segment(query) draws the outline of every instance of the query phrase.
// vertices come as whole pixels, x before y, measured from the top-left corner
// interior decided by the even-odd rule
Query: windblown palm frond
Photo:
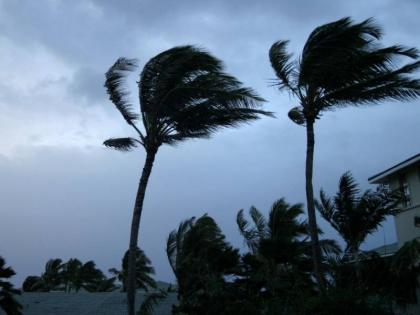
[[[138,115],[132,109],[132,103],[131,105],[128,98],[129,94],[127,89],[125,80],[128,73],[134,71],[137,67],[137,62],[135,59],[119,58],[115,63],[108,71],[105,76],[106,76],[105,86],[110,99],[114,104],[124,118],[128,124],[132,124],[138,119]]]
[[[289,41],[282,40],[274,43],[269,51],[269,57],[271,65],[274,70],[276,75],[280,80],[278,80],[277,84],[280,90],[283,89],[288,89],[292,92],[297,94],[296,85],[296,72],[295,68],[296,66],[292,60],[291,62],[292,54],[287,53],[286,47]]]
[[[155,306],[156,306],[163,300],[167,298],[167,292],[160,290],[159,292],[155,292],[151,293],[148,294],[145,299],[142,303],[137,315],[153,315]]]
[[[240,233],[244,238],[244,240],[251,252],[255,254],[256,253],[258,249],[258,245],[259,237],[257,232],[255,228],[251,228],[249,223],[245,218],[243,209],[242,209],[238,212],[237,217],[237,223]]]

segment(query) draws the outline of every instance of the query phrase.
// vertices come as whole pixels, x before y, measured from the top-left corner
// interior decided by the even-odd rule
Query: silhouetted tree
[[[109,139],[103,143],[107,146],[120,150],[127,151],[139,145],[143,146],[146,152],[146,158],[139,184],[134,207],[130,238],[127,290],[128,310],[128,315],[134,315],[135,295],[136,282],[135,277],[135,252],[137,247],[139,229],[145,193],[148,181],[158,149],[163,144],[173,145],[192,138],[207,138],[214,132],[223,127],[234,127],[241,123],[257,119],[262,114],[269,115],[267,112],[257,109],[263,99],[250,89],[242,87],[241,83],[233,77],[223,72],[223,65],[220,61],[205,51],[192,46],[183,46],[170,49],[159,54],[147,62],[142,71],[138,82],[141,118],[143,131],[136,125],[139,115],[132,110],[124,83],[126,74],[136,68],[136,61],[124,58],[120,58],[107,72],[105,85],[110,98],[128,124],[134,128],[138,138],[127,138]]]
[[[237,213],[237,226],[251,252],[242,256],[242,278],[238,278],[237,283],[246,288],[245,292],[252,293],[246,300],[253,300],[253,304],[260,304],[261,312],[277,314],[280,307],[287,315],[287,309],[295,306],[292,302],[305,293],[310,294],[315,287],[312,279],[311,256],[311,248],[308,225],[300,216],[304,213],[302,204],[288,204],[283,198],[273,203],[267,218],[255,207],[251,207],[249,211],[251,222],[246,219],[242,209]],[[336,254],[340,253],[340,248],[333,240],[320,240],[322,250],[327,254],[332,253]]]
[[[383,47],[378,46],[382,35],[382,29],[370,19],[355,24],[350,18],[344,18],[337,21],[317,27],[308,37],[299,60],[292,60],[292,55],[286,51],[287,41],[279,41],[273,44],[269,53],[271,64],[278,79],[278,86],[280,90],[287,90],[299,100],[299,106],[295,107],[289,112],[289,116],[295,123],[306,127],[307,141],[306,166],[306,194],[309,224],[312,237],[314,270],[321,288],[325,287],[321,269],[321,252],[318,242],[318,236],[312,183],[314,147],[315,142],[314,131],[315,121],[320,118],[322,113],[349,106],[356,106],[374,104],[384,101],[393,100],[405,101],[416,98],[420,95],[420,81],[409,76],[419,68],[420,62],[416,61],[402,66],[398,66],[399,57],[418,58],[418,51],[413,48],[408,48],[398,45]]]
[[[349,171],[341,176],[339,183],[339,189],[335,196],[331,199],[321,188],[320,195],[320,200],[315,202],[316,207],[324,219],[328,221],[335,230],[339,233],[346,243],[345,253],[353,259],[358,260],[361,245],[365,240],[368,235],[374,233],[378,229],[388,216],[396,215],[401,210],[399,205],[402,200],[402,195],[398,192],[388,190],[383,187],[378,187],[377,191],[367,190],[361,194],[357,184]]]
[[[178,295],[179,305],[176,310],[188,314],[226,314],[224,309],[231,297],[228,288],[229,284],[226,282],[226,278],[234,274],[239,262],[239,255],[238,250],[233,248],[226,242],[225,237],[219,227],[211,217],[205,215],[197,219],[192,218],[181,223],[177,230],[172,231],[168,237],[166,250],[171,267],[176,277],[178,285]]]
[[[20,294],[20,291],[14,288],[12,284],[6,280],[10,278],[15,275],[14,270],[10,267],[6,267],[6,263],[4,259],[0,255],[0,308],[8,315],[22,315],[21,311],[22,307],[20,303],[15,300],[14,295]]]
[[[53,290],[64,290],[63,281],[63,267],[64,265],[61,259],[57,258],[48,260],[45,266],[45,270],[40,277],[36,276],[30,276],[25,279],[23,286],[24,292],[31,292],[35,291],[40,292],[47,292]]]
[[[136,289],[142,289],[147,291],[151,288],[156,288],[157,286],[155,281],[151,276],[154,275],[155,271],[149,259],[141,249],[137,248],[136,253]],[[118,270],[112,267],[109,271],[116,276],[118,280],[122,283],[122,291],[125,292],[127,291],[127,286],[126,286],[128,274],[128,267],[129,251],[126,251],[122,260],[122,270]]]

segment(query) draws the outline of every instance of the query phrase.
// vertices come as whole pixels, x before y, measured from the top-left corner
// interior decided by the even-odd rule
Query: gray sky
[[[274,76],[268,61],[268,50],[273,42],[280,39],[291,39],[291,51],[299,53],[310,31],[317,26],[349,15],[358,21],[373,16],[385,29],[384,43],[399,43],[420,48],[418,11],[420,2],[380,0],[370,1],[227,1],[41,0],[0,0],[0,253],[17,272],[15,282],[19,284],[28,274],[40,274],[47,259],[54,257],[92,259],[104,270],[120,266],[121,257],[127,247],[134,198],[144,158],[143,151],[123,153],[105,149],[101,143],[108,138],[130,135],[131,131],[107,98],[103,85],[105,72],[119,56],[139,58],[141,65],[157,53],[177,45],[194,44],[204,47],[226,62],[227,70],[268,100],[266,108],[275,112],[278,119],[266,118],[238,129],[221,131],[209,140],[196,140],[174,147],[164,147],[159,151],[146,196],[139,241],[156,268],[158,279],[173,280],[164,249],[167,235],[182,220],[207,213],[215,218],[234,246],[244,246],[234,223],[237,210],[255,205],[265,213],[274,200],[285,196],[290,203],[305,201],[304,181],[305,131],[288,120],[287,111],[297,104],[286,93],[282,94],[269,85]],[[347,109],[325,114],[316,126],[315,191],[322,187],[331,194],[335,193],[339,175],[350,169],[363,188],[368,188],[368,177],[420,151],[420,101],[410,103],[387,103],[379,106]],[[390,219],[381,230],[367,241],[365,248],[395,241],[394,223]],[[328,237],[338,238],[322,219],[320,223]],[[137,98],[133,75],[133,98]]]

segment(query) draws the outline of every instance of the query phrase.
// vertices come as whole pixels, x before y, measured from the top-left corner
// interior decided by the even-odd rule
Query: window
[[[405,176],[401,176],[400,179],[399,184],[400,182],[400,189],[404,197],[403,204],[406,207],[410,207],[411,205],[411,199],[409,186],[407,180]]]

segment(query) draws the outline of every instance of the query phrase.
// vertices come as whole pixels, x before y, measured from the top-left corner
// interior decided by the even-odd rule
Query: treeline
[[[126,291],[126,286],[128,258],[127,252],[122,259],[121,269],[111,268],[108,272],[114,276],[108,278],[96,265],[92,260],[84,263],[75,258],[70,259],[65,263],[60,258],[51,259],[46,263],[44,272],[39,276],[29,276],[23,281],[22,290],[25,292],[47,292],[52,291],[77,292],[82,289],[89,292],[110,292],[119,289],[124,292]],[[155,272],[150,261],[142,250],[137,249],[136,258],[136,283],[137,289],[142,289],[146,291],[157,287],[156,283],[152,276]]]

